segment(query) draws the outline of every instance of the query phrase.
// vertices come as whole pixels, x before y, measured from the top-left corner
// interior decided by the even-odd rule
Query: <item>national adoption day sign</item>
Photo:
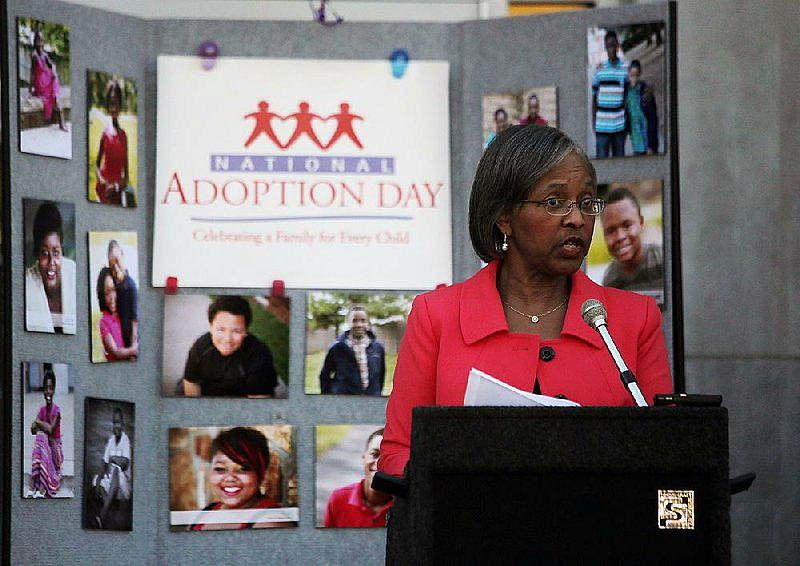
[[[282,279],[289,288],[422,290],[452,281],[448,81],[448,62],[414,60],[401,80],[392,77],[389,61],[363,61],[220,58],[212,70],[205,71],[197,57],[163,56],[158,58],[157,162],[153,256],[153,286],[164,286],[168,276],[176,276],[181,287],[269,287],[274,279]]]

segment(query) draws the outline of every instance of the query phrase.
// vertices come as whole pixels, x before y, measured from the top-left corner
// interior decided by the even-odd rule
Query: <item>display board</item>
[[[13,147],[10,156],[10,262],[13,272],[8,302],[15,347],[7,370],[13,377],[5,394],[10,415],[11,494],[23,494],[25,455],[21,362],[36,360],[69,365],[74,376],[73,454],[74,498],[11,497],[10,562],[30,564],[47,552],[58,562],[136,562],[185,564],[215,561],[383,564],[384,528],[317,528],[326,493],[359,483],[374,455],[369,439],[385,419],[384,395],[316,395],[323,361],[341,334],[365,323],[382,347],[387,368],[391,365],[407,311],[385,312],[392,291],[408,298],[437,284],[464,280],[481,267],[467,236],[466,221],[470,182],[484,145],[483,97],[499,93],[514,94],[517,121],[532,111],[531,94],[536,91],[541,110],[579,144],[588,136],[587,32],[591,29],[615,29],[644,22],[665,22],[663,114],[668,133],[657,155],[595,161],[600,184],[657,182],[663,191],[660,221],[664,252],[664,328],[676,376],[682,376],[677,221],[677,192],[674,100],[674,30],[667,5],[659,4],[518,19],[446,24],[350,24],[329,29],[313,23],[141,20],[51,0],[11,0],[7,7],[9,93],[8,129],[18,136],[18,92],[29,75],[18,73],[17,18],[60,24],[69,29],[70,63],[57,69],[71,97],[56,99],[70,126],[72,160],[21,153]],[[301,112],[301,101],[323,118],[342,112],[341,104],[365,119],[353,128],[363,150],[345,132],[333,146],[344,156],[394,157],[398,185],[441,181],[448,197],[434,210],[410,206],[431,231],[419,261],[397,256],[376,275],[363,276],[367,256],[351,256],[335,266],[297,252],[273,259],[261,252],[245,261],[270,265],[250,271],[245,279],[221,257],[205,266],[207,253],[186,247],[185,258],[209,273],[179,271],[179,253],[156,261],[155,253],[170,236],[180,237],[180,229],[164,224],[164,233],[156,234],[160,199],[175,205],[181,196],[158,169],[165,154],[156,142],[163,131],[157,57],[193,64],[181,97],[193,126],[228,119],[230,140],[202,141],[197,169],[180,173],[194,192],[193,179],[228,174],[213,170],[213,155],[325,155],[306,134],[284,152],[262,132],[247,146],[263,99],[279,115]],[[205,309],[218,297],[236,293],[274,311],[282,295],[270,288],[273,278],[287,282],[287,309],[274,315],[289,343],[283,358],[272,352],[282,392],[271,398],[249,396],[188,399],[178,394],[183,356],[216,317]],[[74,250],[77,324],[75,335],[25,332],[23,199],[74,203]],[[357,70],[336,73],[335,85],[368,70],[377,78],[347,98],[335,92],[327,103],[293,93],[284,101],[260,89],[229,111],[216,97],[204,98],[204,86],[214,93],[216,76],[224,77],[224,60],[206,72],[194,57],[200,38],[217,40],[225,56],[237,61],[309,61],[334,67],[345,60]],[[200,532],[188,526],[208,523],[170,513],[199,513],[217,497],[239,497],[234,486],[215,487],[206,466],[215,460],[211,445],[224,431],[244,427],[266,437],[270,460],[262,468],[262,504],[268,498],[291,511],[264,513],[265,522],[297,523],[297,527]],[[91,363],[92,344],[102,349],[106,335],[122,350],[135,347],[113,320],[112,294],[125,285],[126,274],[137,286],[138,351],[123,363]],[[101,450],[115,434],[115,426],[130,437],[135,468],[127,502],[103,465]],[[431,93],[418,93],[419,106],[400,112],[380,85],[408,93],[416,69],[439,68]],[[191,312],[191,330],[181,335],[181,320],[165,325],[165,277],[177,276],[177,298],[202,305]],[[404,140],[414,148],[399,150],[363,126],[382,127],[380,120],[400,120],[403,127],[418,134]],[[111,237],[95,247],[88,233],[135,234],[137,254],[123,242],[124,262],[109,252]],[[315,321],[326,312],[309,304],[339,292],[344,305],[329,324]],[[407,47],[411,59],[405,76],[394,79],[388,56],[398,45]],[[171,469],[194,469],[196,484],[171,487]],[[131,514],[131,531],[113,532],[116,509]],[[132,143],[101,154],[98,139],[120,141],[122,130]],[[117,206],[105,206],[96,191],[122,191]],[[193,147],[195,132],[168,138],[173,146]],[[331,473],[322,493],[315,469],[319,462]],[[347,475],[335,469],[339,449],[347,452]],[[367,302],[366,314],[355,317],[348,310],[357,301]],[[39,529],[48,532],[46,549],[30,535]],[[58,116],[53,112],[48,128],[61,140]],[[120,275],[103,279],[103,312],[97,281],[108,270]],[[87,398],[108,402],[103,412],[87,406]],[[426,159],[449,161],[443,169],[427,169]],[[320,141],[324,146],[336,132],[320,127]],[[275,131],[280,145],[288,145],[292,133]],[[116,463],[125,477],[125,451],[120,448]],[[127,154],[129,172],[114,161]],[[103,82],[120,86],[119,91],[100,90]],[[104,185],[97,177],[111,170],[115,173]],[[373,121],[372,106],[388,116]],[[419,143],[433,140],[440,144],[429,150]],[[348,280],[345,268],[362,273]]]

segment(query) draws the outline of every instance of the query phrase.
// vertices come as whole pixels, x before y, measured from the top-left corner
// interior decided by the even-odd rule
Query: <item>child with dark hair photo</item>
[[[263,342],[247,333],[247,329],[252,321],[252,311],[248,302],[240,296],[219,296],[211,303],[208,309],[209,331],[196,340],[189,353],[184,374],[184,393],[188,396],[213,395],[256,395],[273,396],[277,383],[277,377],[269,348]]]
[[[520,91],[487,93],[482,96],[482,125],[485,150],[498,135],[512,125],[547,125],[558,127],[557,91],[555,86],[539,86],[526,88]]]
[[[665,83],[664,22],[648,22],[621,26],[616,28],[592,27],[587,31],[587,60],[588,100],[590,115],[587,144],[591,157],[603,158],[664,153],[664,124],[662,115],[660,123],[657,107],[664,107]]]
[[[133,232],[89,232],[89,271],[92,288],[91,298],[92,362],[97,363],[135,360],[139,357],[140,349],[138,337],[139,319],[137,275],[138,269],[137,234]]]
[[[63,25],[30,18],[17,18],[19,97],[19,112],[18,119],[20,152],[71,159],[72,155],[72,136],[70,118],[71,95],[70,50],[69,28]]]
[[[31,433],[36,435],[36,440],[32,456],[31,481],[32,497],[53,497],[59,490],[61,479],[61,466],[63,462],[63,452],[61,440],[61,416],[58,405],[53,402],[56,385],[56,376],[52,370],[45,370],[43,380],[43,389],[44,403],[30,427]]]
[[[321,394],[351,394],[380,395],[383,389],[386,371],[385,350],[383,345],[369,327],[369,314],[363,305],[354,304],[349,307],[346,320],[349,327],[329,348],[321,369],[319,378]]]
[[[164,320],[164,343],[171,346],[164,349],[162,386],[164,395],[194,397],[218,396],[258,398],[285,398],[287,391],[290,300],[284,297],[224,295],[179,295],[166,298]]]
[[[658,114],[654,91],[650,85],[641,79],[642,73],[642,64],[637,58],[630,62],[628,73],[628,80],[629,84],[625,100],[626,112],[629,123],[630,142],[635,155],[650,155],[657,154],[659,147],[658,124]]]
[[[490,132],[485,142],[485,147],[488,147],[496,137],[499,134],[507,129],[511,124],[508,112],[504,107],[497,107],[493,113],[494,131]]]
[[[414,294],[408,293],[322,291],[309,291],[307,309],[305,375],[305,394],[354,395],[373,397],[385,396],[391,392],[398,349],[404,333]]]
[[[86,529],[119,530],[132,530],[135,408],[133,403],[106,399],[85,398],[84,507],[83,524]]]
[[[54,62],[44,49],[44,41],[42,31],[37,29],[33,36],[33,49],[31,55],[31,70],[29,84],[29,95],[41,98],[45,120],[56,119],[59,127],[63,132],[67,131],[63,115],[58,103],[58,97],[60,93],[60,83],[56,66]]]
[[[258,426],[175,428],[169,430],[170,462],[170,492],[171,530],[178,531],[228,530],[296,526],[298,517],[297,500],[297,481],[292,427],[286,425]]]
[[[605,200],[606,205],[595,226],[593,244],[587,256],[587,273],[592,280],[603,285],[637,292],[653,296],[658,304],[663,304],[665,289],[665,268],[663,248],[663,182],[659,180],[643,180],[629,183],[620,182],[598,185],[598,195]]]
[[[74,462],[74,386],[70,366],[66,364],[43,362],[22,362],[23,388],[23,419],[25,426],[23,433],[24,460],[23,465],[23,498],[73,498]]]
[[[391,495],[372,488],[372,481],[376,472],[384,430],[382,425],[321,425],[316,427],[316,490],[317,526],[345,528],[364,528],[385,527],[387,514],[393,502]]]
[[[138,347],[125,347],[122,328],[118,307],[118,296],[114,279],[110,268],[104,266],[98,276],[96,289],[98,304],[102,314],[99,323],[99,331],[106,361],[114,361],[135,359],[138,354]]]
[[[138,120],[137,115],[138,97],[135,84],[129,79],[97,71],[88,71],[87,87],[90,100],[88,116],[88,197],[90,201],[127,207],[137,207],[136,177]]]
[[[28,199],[22,199],[25,222],[25,264],[29,266],[25,271],[25,314],[26,330],[60,334],[76,334],[76,274],[74,232],[75,218],[74,204]]]

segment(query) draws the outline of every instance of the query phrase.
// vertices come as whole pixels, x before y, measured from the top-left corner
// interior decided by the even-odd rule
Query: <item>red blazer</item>
[[[473,367],[522,390],[533,391],[536,378],[542,395],[562,395],[582,405],[636,405],[620,379],[619,373],[599,334],[582,320],[579,308],[586,299],[597,298],[606,306],[610,331],[626,363],[636,376],[643,394],[650,403],[655,394],[672,392],[672,382],[661,324],[661,314],[653,298],[595,284],[581,270],[572,275],[571,293],[560,339],[544,341],[537,335],[510,333],[496,286],[499,261],[495,260],[467,281],[418,296],[414,301],[396,365],[393,388],[387,407],[387,416],[378,469],[400,476],[409,457],[412,408],[416,406],[445,405],[462,405],[469,372]],[[556,355],[548,362],[539,358],[541,346],[551,346]]]

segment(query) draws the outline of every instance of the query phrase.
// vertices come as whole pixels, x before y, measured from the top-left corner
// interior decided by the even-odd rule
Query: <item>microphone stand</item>
[[[632,371],[628,369],[609,332],[607,326],[604,322],[595,325],[620,372],[620,378],[628,390],[639,407],[645,407],[649,406],[639,388],[634,375]]]

